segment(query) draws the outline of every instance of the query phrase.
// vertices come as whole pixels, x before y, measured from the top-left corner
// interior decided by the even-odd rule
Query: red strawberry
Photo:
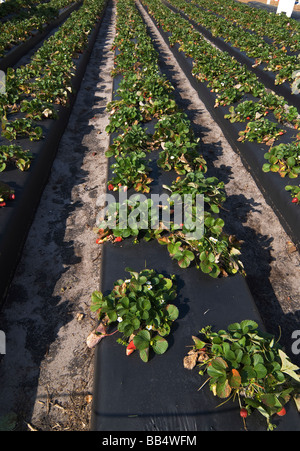
[[[122,237],[116,237],[114,241],[115,242],[121,242],[123,240]]]
[[[240,415],[242,418],[246,418],[248,416],[248,412],[246,408],[241,408],[240,411]]]
[[[5,207],[6,205],[6,203],[5,202],[1,202],[0,205],[0,207]]]
[[[277,415],[280,416],[284,416],[286,413],[286,409],[283,407],[278,413],[277,411]]]
[[[9,195],[9,200],[14,200],[15,198],[15,193],[14,195],[13,193]]]
[[[136,350],[136,346],[134,344],[133,340],[127,345],[126,350],[126,354],[127,356],[131,354]]]
[[[111,184],[108,185],[108,190],[113,190],[114,188],[115,187]]]
[[[297,197],[296,197],[292,199],[292,203],[298,203],[299,201]]]

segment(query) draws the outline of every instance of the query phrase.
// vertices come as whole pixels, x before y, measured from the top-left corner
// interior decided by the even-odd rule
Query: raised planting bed
[[[100,27],[105,10],[107,2],[99,0],[97,17],[93,16],[94,24],[90,30],[88,39],[81,53],[74,59],[75,65],[75,70],[71,81],[72,91],[68,93],[68,99],[65,105],[54,105],[58,116],[56,120],[46,119],[39,123],[43,132],[43,139],[34,142],[29,139],[18,139],[13,141],[14,145],[21,145],[28,149],[33,156],[30,167],[27,171],[21,171],[11,166],[0,174],[0,181],[7,184],[14,193],[15,197],[14,201],[8,201],[5,207],[1,208],[0,215],[0,264],[1,278],[0,285],[1,307],[5,300],[6,293],[13,275],[37,207],[45,185],[48,179],[53,161],[55,157],[59,143],[69,119],[76,97],[82,79]],[[89,4],[89,0],[84,3]]]
[[[287,185],[298,186],[299,182],[297,174],[295,178],[282,177],[277,173],[269,172],[265,172],[261,169],[268,162],[263,156],[270,151],[270,145],[266,145],[265,142],[258,143],[256,138],[247,138],[242,141],[240,133],[244,130],[252,119],[249,116],[249,122],[232,122],[224,116],[230,117],[231,113],[231,107],[237,108],[241,103],[239,102],[232,102],[224,106],[225,100],[220,103],[218,94],[204,79],[200,80],[196,78],[195,63],[194,59],[183,52],[181,47],[182,43],[178,44],[173,36],[173,30],[165,31],[163,26],[156,19],[153,12],[153,5],[148,5],[149,2],[144,2],[144,10],[150,12],[149,16],[157,28],[157,29],[179,63],[181,68],[212,116],[220,126],[224,134],[234,150],[240,155],[243,162],[253,177],[268,202],[272,207],[280,220],[284,228],[298,247],[300,242],[300,231],[299,227],[300,213],[299,204],[292,203],[292,196],[285,188]],[[270,116],[271,121],[285,133],[281,136],[276,138],[276,142],[272,143],[273,147],[280,143],[296,143],[300,142],[296,138],[297,131],[278,123]],[[248,100],[253,104],[253,95],[249,93],[243,95],[242,101]]]
[[[239,414],[240,406],[237,398],[233,404],[213,396],[207,384],[198,392],[204,381],[195,369],[189,370],[184,363],[187,352],[193,347],[193,338],[202,328],[210,324],[216,329],[226,329],[229,324],[246,320],[254,321],[263,330],[263,325],[238,262],[238,249],[232,247],[231,258],[235,253],[236,261],[222,267],[226,253],[214,254],[220,239],[221,223],[212,221],[208,211],[212,210],[217,221],[218,207],[224,200],[218,185],[218,201],[214,203],[207,184],[204,198],[206,218],[204,231],[205,241],[196,239],[188,252],[184,242],[185,224],[180,236],[162,219],[163,225],[154,233],[149,232],[149,215],[145,220],[147,224],[139,230],[129,223],[127,228],[119,224],[110,226],[99,220],[97,242],[103,244],[100,290],[92,294],[92,311],[98,314],[99,323],[87,340],[89,347],[96,346],[93,404],[91,431],[137,431],[141,432],[227,430],[267,430],[265,418],[256,410],[245,423]],[[106,155],[109,159],[107,179],[108,191],[117,202],[126,187],[128,199],[134,192],[143,192],[147,202],[152,194],[162,194],[165,187],[191,176],[201,176],[206,161],[188,161],[195,153],[190,150],[176,156],[176,145],[180,148],[176,127],[182,119],[179,115],[177,124],[167,125],[168,120],[179,112],[170,100],[169,84],[162,90],[161,80],[157,73],[158,61],[146,34],[146,28],[137,11],[135,2],[119,0],[117,7],[117,35],[115,40],[114,99],[108,107],[111,112],[110,124],[106,130],[110,133],[111,145]],[[129,177],[121,180],[116,161],[126,160],[126,154],[137,154],[141,148],[149,151],[151,181],[137,183]],[[269,428],[276,426],[278,430],[299,430],[296,406],[292,402],[287,404],[285,417],[272,416]],[[193,136],[188,134],[188,125],[185,121],[180,134],[188,136],[184,146],[193,144]],[[140,140],[132,141],[132,133],[140,125]],[[272,396],[277,412],[283,409]],[[152,81],[158,81],[149,87],[148,72]],[[166,109],[158,108],[165,102]],[[159,146],[154,146],[155,141],[161,142]],[[204,247],[212,244],[209,251]],[[221,240],[226,243],[225,234]],[[202,247],[200,258],[198,251]]]
[[[10,50],[6,51],[0,59],[0,70],[6,71],[8,67],[11,67],[16,65],[20,59],[24,56],[47,36],[50,32],[61,24],[71,13],[79,8],[82,4],[82,0],[80,0],[67,6],[59,11],[58,17],[50,22],[43,25],[41,30],[33,30],[27,33],[27,38],[25,37],[23,41],[21,40],[20,44],[13,46]]]
[[[229,324],[247,319],[255,320],[262,327],[260,319],[245,281],[240,275],[215,281],[199,272],[196,268],[180,269],[176,263],[172,263],[166,252],[159,245],[150,243],[141,243],[135,246],[126,241],[121,245],[105,245],[103,249],[104,253],[101,290],[106,294],[111,291],[117,279],[127,279],[130,275],[123,269],[128,266],[139,272],[146,266],[153,268],[167,277],[171,274],[176,274],[179,296],[173,303],[179,308],[179,316],[172,327],[168,350],[162,355],[156,355],[152,350],[151,357],[147,363],[142,362],[137,351],[127,357],[124,347],[115,341],[121,334],[104,338],[96,348],[92,419],[91,431],[140,431],[156,433],[163,431],[239,431],[244,429],[244,424],[239,415],[239,403],[230,401],[219,407],[224,400],[214,397],[207,385],[198,391],[207,378],[199,376],[197,369],[187,370],[183,365],[183,360],[193,344],[192,335],[197,335],[201,328],[211,324],[214,330],[226,329]],[[272,418],[272,423],[276,425],[278,431],[300,430],[299,415],[292,401],[287,405],[287,416]],[[256,412],[249,416],[246,423],[248,430],[257,431],[266,430],[266,422],[263,416]]]
[[[265,55],[265,60],[272,60],[271,51],[273,48],[271,44],[268,49],[260,49],[259,42],[252,45],[248,51],[240,49],[240,45],[238,40],[238,36],[235,36],[235,45],[229,40],[230,36],[226,38],[227,29],[221,29],[218,33],[218,30],[213,32],[209,29],[205,27],[205,23],[201,22],[201,18],[197,17],[197,8],[184,10],[188,3],[184,1],[163,2],[174,11],[179,12],[184,17],[188,17],[191,24],[202,34],[221,50],[227,52],[238,61],[256,74],[259,79],[267,88],[271,89],[279,95],[284,97],[290,105],[295,106],[300,113],[300,96],[292,93],[292,85],[293,81],[292,74],[299,69],[299,64],[296,55],[291,56],[282,51],[282,58],[286,58],[287,62],[278,63],[278,67],[284,67],[287,72],[287,65],[289,68],[289,75],[286,75],[286,82],[283,75],[279,83],[276,78],[276,71],[272,71],[264,61],[263,57],[259,58],[260,52]],[[246,30],[240,29],[241,41],[248,34]],[[276,61],[280,56],[274,51]],[[255,50],[257,57],[251,55],[250,49],[254,54]],[[280,49],[276,51],[280,54]],[[276,65],[274,62],[272,68]],[[285,45],[282,42],[282,47]],[[223,30],[224,38],[222,35]]]

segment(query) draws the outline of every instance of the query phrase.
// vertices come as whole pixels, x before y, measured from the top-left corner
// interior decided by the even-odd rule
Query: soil
[[[6,333],[6,356],[0,356],[0,417],[14,412],[18,419],[11,425],[15,430],[42,431],[89,431],[93,384],[94,351],[87,347],[86,338],[96,325],[96,319],[90,311],[90,297],[92,292],[100,287],[101,247],[95,244],[96,237],[93,231],[106,189],[107,160],[104,154],[110,140],[104,129],[108,122],[107,103],[112,99],[112,80],[110,76],[114,55],[110,50],[115,31],[115,4],[110,2],[67,128],[60,144],[49,181],[46,187],[33,223],[0,320],[0,329]],[[185,109],[202,144],[202,150],[210,168],[209,175],[215,175],[226,184],[227,201],[221,214],[225,221],[227,231],[243,241],[242,258],[247,275],[247,282],[267,330],[278,336],[290,355],[292,330],[300,329],[300,298],[299,291],[300,269],[300,256],[253,180],[194,90],[185,77],[173,56],[156,31],[149,19],[145,16],[155,44],[161,55],[161,69],[176,87],[176,101]],[[294,363],[298,364],[296,356],[292,356]]]

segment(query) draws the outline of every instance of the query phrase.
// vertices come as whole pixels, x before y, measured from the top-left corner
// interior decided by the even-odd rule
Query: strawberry
[[[286,413],[286,409],[283,407],[278,413],[277,411],[277,415],[280,416],[284,416]]]
[[[0,205],[0,207],[5,207],[6,205],[6,203],[5,202],[1,202]]]
[[[298,203],[299,201],[297,197],[296,197],[292,199],[292,203]]]
[[[9,196],[9,200],[14,200],[15,198],[15,194],[11,193]]]
[[[116,237],[114,241],[115,242],[121,242],[123,240],[122,237]]]
[[[240,415],[242,418],[246,418],[248,416],[248,412],[246,408],[241,408],[240,411]]]
[[[108,185],[108,190],[112,191],[114,188],[115,187],[111,184]]]
[[[126,350],[126,354],[127,356],[131,354],[136,350],[136,346],[134,344],[133,340],[127,345]]]

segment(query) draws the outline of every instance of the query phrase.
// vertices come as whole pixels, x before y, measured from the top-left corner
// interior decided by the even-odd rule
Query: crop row
[[[27,14],[23,14],[21,18],[12,18],[1,25],[0,36],[0,59],[4,56],[7,51],[25,41],[37,30],[40,32],[43,30],[44,26],[54,20],[59,15],[59,10],[73,3],[73,0],[52,0],[45,4],[37,5],[33,10],[31,9]]]
[[[287,101],[273,92],[269,92],[253,73],[234,59],[226,52],[221,52],[210,43],[185,19],[168,8],[159,0],[143,0],[143,4],[147,7],[150,14],[168,35],[170,46],[178,45],[180,50],[188,57],[192,57],[193,63],[192,74],[216,95],[215,108],[222,106],[227,106],[229,110],[225,117],[232,122],[246,123],[246,129],[239,132],[239,141],[244,142],[248,141],[265,144],[269,150],[265,155],[266,162],[261,169],[265,172],[277,172],[282,177],[297,178],[300,171],[300,146],[299,135],[291,133],[293,129],[297,130],[300,125],[298,112],[296,108],[288,105]],[[288,130],[293,137],[289,142],[278,142]]]
[[[125,346],[127,357],[136,351],[144,362],[148,362],[150,350],[162,355],[168,348],[168,337],[173,322],[179,317],[179,308],[173,302],[177,297],[177,277],[158,273],[158,267],[164,266],[164,273],[173,264],[164,265],[164,253],[159,246],[150,247],[143,247],[142,264],[155,265],[154,269],[135,270],[121,267],[124,261],[140,266],[142,256],[132,248],[142,237],[148,241],[155,239],[166,246],[172,259],[178,262],[180,268],[176,267],[184,281],[182,285],[197,288],[188,292],[189,311],[185,320],[178,328],[172,348],[164,363],[151,362],[151,382],[135,387],[134,408],[134,420],[130,417],[130,427],[139,425],[137,430],[146,429],[149,409],[151,413],[151,423],[155,425],[157,411],[162,425],[166,414],[167,421],[175,403],[177,413],[183,408],[190,417],[188,382],[182,374],[177,362],[179,349],[194,323],[194,318],[200,315],[202,320],[206,294],[204,286],[205,274],[194,273],[198,269],[214,277],[242,272],[238,248],[233,245],[233,237],[227,237],[222,231],[224,223],[218,216],[219,210],[225,200],[224,186],[218,179],[204,176],[208,166],[200,153],[199,142],[193,132],[191,122],[174,100],[172,85],[159,69],[158,55],[154,49],[145,24],[134,0],[117,0],[117,34],[114,41],[115,65],[113,72],[115,96],[107,107],[111,114],[107,132],[111,134],[111,143],[106,155],[110,159],[108,189],[119,194],[129,190],[146,193],[145,198],[137,197],[141,228],[136,228],[130,223],[125,228],[121,217],[125,211],[134,217],[136,204],[133,195],[123,203],[116,202],[109,204],[104,222],[99,224],[97,243],[105,243],[103,292],[93,292],[91,309],[99,315],[100,324],[88,339],[90,347],[119,331],[123,336],[116,341]],[[255,408],[266,417],[269,431],[277,427],[270,422],[273,413],[285,414],[283,406],[293,394],[292,383],[285,375],[273,337],[257,334],[257,323],[247,320],[229,326],[229,333],[223,329],[216,335],[209,326],[199,331],[205,335],[204,341],[192,336],[195,345],[185,358],[182,367],[190,370],[197,364],[202,376],[207,370],[210,389],[214,395],[227,400],[237,397],[242,408],[240,412],[244,419]],[[100,429],[104,429],[107,420],[111,428],[119,424],[117,414],[112,425],[108,404],[118,411],[126,404],[127,416],[132,410],[132,391],[126,387],[125,373],[128,381],[133,381],[132,367],[106,343],[102,345],[97,366],[100,397],[95,392],[96,405],[95,414],[101,420]],[[172,199],[175,194],[204,195],[204,238],[188,239],[185,221],[178,230],[174,221],[151,217],[152,198],[146,197],[152,190],[150,174],[155,167],[147,158],[147,152],[161,170],[155,171],[156,185],[152,191],[166,189]],[[208,298],[209,310],[218,311],[215,287],[225,280],[245,280],[238,276],[216,282],[210,278],[208,283],[212,290]],[[164,365],[176,368],[176,376],[170,395]],[[130,274],[128,279],[119,278],[108,291],[108,282],[113,280],[111,273],[123,274],[124,270]],[[158,394],[154,409],[152,403],[152,387],[165,393],[161,400]],[[225,292],[221,299],[232,318],[229,300]],[[170,186],[164,184],[166,173],[171,171],[174,179]],[[159,227],[154,230],[150,229],[149,218],[159,221]],[[238,306],[248,302],[244,293],[238,298]],[[208,409],[205,403],[205,414],[201,416],[201,428],[206,421]],[[136,238],[130,243],[114,244],[132,236]],[[126,419],[123,415],[121,427],[126,431]],[[104,370],[108,365],[111,369],[109,378]],[[122,379],[122,392],[115,395]],[[108,334],[108,328],[117,326],[115,331]],[[109,227],[106,223],[111,219],[116,224]],[[176,380],[180,385],[179,396],[176,391]],[[196,406],[197,418],[202,407]],[[168,207],[166,199],[161,209]],[[189,284],[184,277],[189,273]],[[195,268],[188,268],[193,261]],[[144,369],[133,367],[142,373]],[[109,403],[105,397],[110,393]],[[150,384],[150,390],[144,390]]]
[[[29,169],[32,157],[28,149],[24,149],[20,140],[25,139],[32,141],[38,141],[44,138],[42,121],[48,119],[58,119],[57,109],[59,105],[66,106],[70,95],[73,91],[72,80],[76,72],[76,61],[87,45],[89,36],[97,21],[105,3],[103,0],[85,0],[81,8],[73,13],[54,35],[44,42],[26,65],[18,68],[8,68],[6,76],[6,90],[4,94],[0,94],[0,114],[2,121],[2,127],[0,151],[0,167],[1,171],[14,164],[21,170]],[[0,202],[2,207],[14,195],[13,190],[7,186],[0,185]]]
[[[44,0],[43,2],[36,0],[6,0],[5,2],[0,4],[0,17],[1,19],[5,19],[11,15],[15,14],[20,15],[25,14],[37,5],[38,4],[46,2]]]
[[[270,14],[269,11],[250,7],[234,0],[191,0],[191,2],[206,10],[224,18],[229,21],[268,40],[271,40],[273,45],[279,48],[284,46],[291,51],[295,52],[300,50],[299,36],[300,28],[299,22],[293,19],[289,18],[284,14],[279,15],[275,14]]]
[[[287,54],[286,42],[278,42],[278,46],[266,42],[261,36],[251,33],[225,18],[217,16],[214,14],[184,0],[170,0],[169,3],[184,12],[188,17],[207,29],[211,32],[213,36],[219,37],[223,38],[226,42],[230,42],[233,46],[246,53],[248,57],[255,59],[255,66],[265,65],[264,70],[271,71],[276,73],[275,84],[281,84],[287,81],[291,85],[294,81],[293,74],[300,68],[299,59],[296,55]]]
[[[220,207],[225,200],[224,185],[214,177],[205,178],[207,166],[203,157],[199,152],[199,139],[195,137],[186,114],[180,110],[173,98],[173,88],[169,81],[159,72],[158,55],[153,48],[150,37],[147,35],[145,26],[138,12],[132,12],[129,19],[119,13],[117,22],[123,25],[118,27],[114,45],[118,52],[115,58],[114,76],[121,75],[122,79],[117,90],[118,99],[112,101],[107,107],[111,113],[110,122],[106,129],[108,133],[119,133],[106,153],[106,157],[115,157],[111,167],[113,176],[108,182],[108,190],[116,191],[121,187],[128,189],[133,188],[136,192],[149,193],[151,189],[150,165],[145,155],[150,152],[156,160],[157,166],[166,172],[173,171],[178,176],[171,186],[165,187],[171,196],[189,194],[195,197],[197,193],[204,196],[205,211],[204,216],[204,236],[193,240],[187,238],[189,231],[186,224],[175,224],[174,219],[167,223],[161,223],[153,230],[151,226],[156,218],[151,217],[151,203],[148,198],[144,202],[149,220],[142,229],[137,229],[133,226],[125,228],[119,225],[120,211],[120,204],[110,206],[117,209],[117,224],[111,227],[105,221],[99,225],[97,242],[121,240],[132,236],[138,239],[142,237],[147,240],[157,239],[160,244],[166,245],[172,258],[178,261],[180,267],[188,267],[193,260],[199,269],[213,277],[223,274],[233,274],[243,270],[239,257],[238,245],[233,238],[223,233],[224,221],[216,216]],[[154,132],[145,129],[145,125],[154,120]],[[196,212],[194,208],[191,214],[194,225]],[[130,212],[134,205],[128,204],[126,208]],[[112,213],[108,209],[107,218]]]

